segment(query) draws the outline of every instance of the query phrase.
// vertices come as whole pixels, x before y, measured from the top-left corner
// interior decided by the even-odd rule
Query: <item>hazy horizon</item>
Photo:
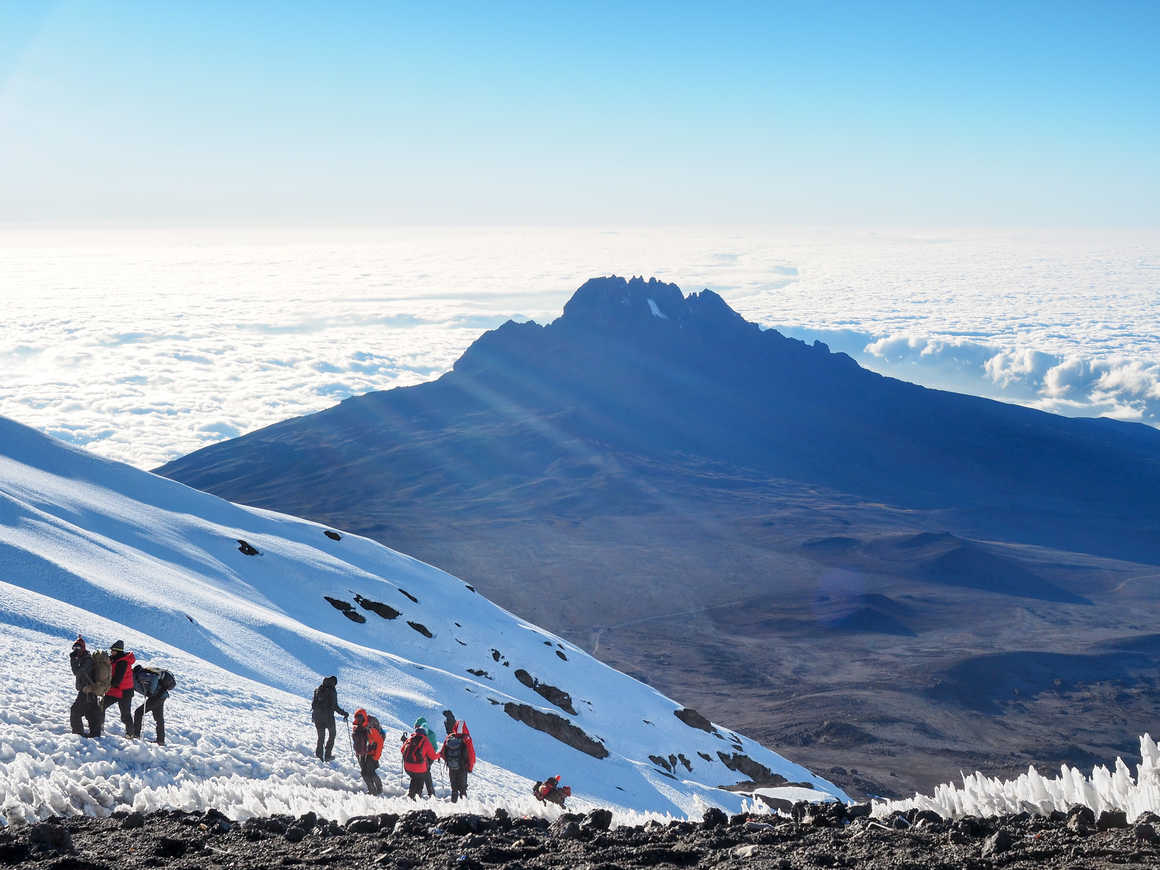
[[[101,453],[149,468],[211,442],[329,406],[347,396],[430,380],[445,372],[475,338],[511,317],[550,321],[584,279],[606,274],[657,276],[690,292],[711,288],[748,319],[808,341],[819,339],[872,369],[920,383],[1072,414],[1106,414],[1160,425],[1160,232],[751,230],[708,228],[593,229],[525,228],[330,230],[80,232],[76,234],[0,230],[0,273],[7,275],[5,325],[0,328],[0,413]]]

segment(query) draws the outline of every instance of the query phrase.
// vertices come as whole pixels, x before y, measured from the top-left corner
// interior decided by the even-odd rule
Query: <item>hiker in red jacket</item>
[[[409,774],[410,778],[408,797],[413,800],[422,793],[430,765],[438,757],[432,745],[425,732],[421,728],[416,730],[406,739],[401,748],[404,770]]]
[[[370,794],[377,795],[382,793],[382,782],[377,772],[384,742],[384,734],[377,718],[368,714],[366,710],[361,708],[354,713],[354,725],[352,735],[353,750],[358,760],[362,776]]]
[[[469,730],[463,720],[457,720],[445,739],[438,755],[444,762],[447,767],[451,791],[451,803],[457,802],[458,798],[466,796],[468,774],[473,770],[476,760],[474,746]]]
[[[115,703],[119,705],[121,719],[125,727],[126,736],[132,738],[135,734],[131,705],[134,692],[134,681],[132,668],[135,663],[135,657],[133,653],[125,650],[123,641],[117,639],[110,648],[110,660],[112,667],[111,686],[105,694],[101,708],[103,713]]]
[[[541,782],[537,781],[533,787],[533,794],[541,803],[548,802],[554,803],[564,809],[566,797],[571,796],[571,787],[560,785],[560,775],[547,778]]]

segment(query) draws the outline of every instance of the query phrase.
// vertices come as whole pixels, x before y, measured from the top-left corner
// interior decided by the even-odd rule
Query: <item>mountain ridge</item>
[[[496,598],[658,687],[683,692],[776,741],[794,739],[807,722],[858,722],[850,697],[875,698],[878,738],[920,747],[913,761],[882,761],[874,775],[876,793],[929,786],[936,766],[985,767],[990,757],[956,755],[954,734],[978,729],[966,707],[952,711],[953,725],[925,693],[930,676],[955,667],[955,657],[1026,650],[1087,654],[1069,626],[1130,622],[1155,609],[1140,578],[1160,570],[1160,432],[1133,423],[1075,419],[896,381],[862,369],[847,356],[748,324],[711,290],[687,296],[663,281],[606,277],[586,281],[556,319],[546,325],[510,322],[480,336],[445,375],[430,383],[347,399],[335,407],[205,448],[162,467],[162,473],[246,503],[287,510],[352,529],[448,566]],[[914,570],[881,555],[894,536],[945,533],[962,541],[948,557]],[[802,547],[809,540],[846,537],[861,543],[843,555]],[[1031,713],[1002,704],[994,741]],[[820,764],[865,769],[866,761],[840,754],[811,756]],[[799,685],[816,700],[808,711],[786,701]],[[1094,740],[1082,748],[1098,756],[1117,751]],[[965,649],[956,632],[966,624],[977,649]],[[1017,629],[1016,615],[1034,607],[1029,628]],[[1143,728],[1126,726],[1116,739],[1132,742]],[[1136,716],[1144,699],[1125,700]]]

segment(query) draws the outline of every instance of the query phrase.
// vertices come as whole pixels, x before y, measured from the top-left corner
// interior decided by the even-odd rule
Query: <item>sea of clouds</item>
[[[148,468],[215,441],[332,405],[346,396],[434,379],[481,333],[511,318],[550,321],[584,279],[601,274],[654,275],[691,291],[711,287],[749,319],[804,340],[819,339],[885,375],[1074,415],[1110,415],[1160,426],[1160,231],[1038,231],[884,232],[789,229],[558,229],[219,229],[98,231],[0,230],[0,416],[10,417],[97,452]]]

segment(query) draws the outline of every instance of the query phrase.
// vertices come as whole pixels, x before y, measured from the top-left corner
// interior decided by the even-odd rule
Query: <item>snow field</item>
[[[444,771],[437,765],[433,771],[438,800],[413,802],[406,798],[407,779],[398,760],[397,744],[387,741],[380,770],[386,789],[379,798],[366,794],[340,718],[333,763],[321,764],[313,755],[315,733],[301,699],[241,681],[239,706],[222,707],[219,693],[199,690],[207,678],[232,679],[172,653],[148,659],[179,670],[182,681],[166,704],[167,746],[152,743],[152,717],[146,715],[142,741],[125,740],[116,707],[107,711],[104,736],[93,740],[71,734],[67,714],[75,694],[62,679],[56,686],[39,679],[5,685],[6,703],[0,713],[0,818],[6,824],[29,823],[56,815],[106,816],[117,810],[176,808],[194,812],[215,807],[234,819],[312,811],[340,822],[361,814],[431,809],[442,815],[461,812],[490,814],[501,805],[514,814],[556,816],[558,808],[535,801],[530,794],[532,782],[481,760],[470,779],[469,798],[451,805]],[[66,669],[70,638],[8,624],[0,634],[0,654],[7,662],[22,662],[26,673],[57,674]],[[673,816],[614,807],[616,824],[638,824],[653,817],[666,821]],[[577,796],[568,808],[582,811],[601,805]]]
[[[1123,810],[1130,822],[1145,812],[1160,813],[1160,748],[1147,733],[1140,738],[1141,760],[1135,778],[1122,759],[1117,758],[1112,770],[1098,765],[1087,778],[1078,769],[1063,765],[1059,777],[1045,778],[1033,767],[1016,779],[1003,781],[977,773],[963,775],[961,787],[950,783],[938,786],[931,796],[916,795],[910,799],[874,802],[873,815],[879,817],[914,808],[934,811],[947,818],[969,816],[992,816],[1024,812],[1046,815],[1055,810],[1064,811],[1075,805],[1088,805],[1097,815],[1106,810]]]
[[[13,823],[67,812],[105,814],[117,808],[214,807],[235,817],[313,810],[336,821],[367,812],[407,811],[397,740],[420,714],[441,735],[445,708],[469,723],[480,759],[471,781],[471,799],[454,810],[553,813],[530,797],[533,780],[560,773],[575,793],[568,808],[609,807],[621,819],[699,816],[710,805],[738,812],[748,798],[715,787],[743,779],[720,759],[741,752],[792,782],[805,782],[834,799],[848,799],[833,785],[740,735],[719,727],[709,734],[675,718],[678,703],[592,659],[580,649],[493,605],[463,581],[367,539],[345,534],[336,542],[317,524],[266,511],[244,508],[159,477],[70,448],[17,424],[0,419],[0,654],[17,665],[0,672],[0,692],[8,701],[0,712],[0,816]],[[90,742],[69,733],[68,709],[75,695],[67,654],[77,632],[96,650],[121,638],[141,662],[168,667],[179,681],[166,709],[168,746],[126,742],[115,707],[107,713],[105,737]],[[384,797],[365,796],[345,735],[339,733],[331,768],[315,760],[309,695],[327,673],[339,676],[339,703],[350,712],[364,705],[385,726]],[[599,759],[511,717],[504,705],[564,719],[608,751]],[[534,690],[540,682],[570,695],[571,712]],[[648,758],[679,755],[690,762],[670,774]],[[243,555],[238,538],[258,548],[260,555]],[[143,732],[152,736],[152,718],[146,716]],[[386,616],[365,605],[389,607]]]

